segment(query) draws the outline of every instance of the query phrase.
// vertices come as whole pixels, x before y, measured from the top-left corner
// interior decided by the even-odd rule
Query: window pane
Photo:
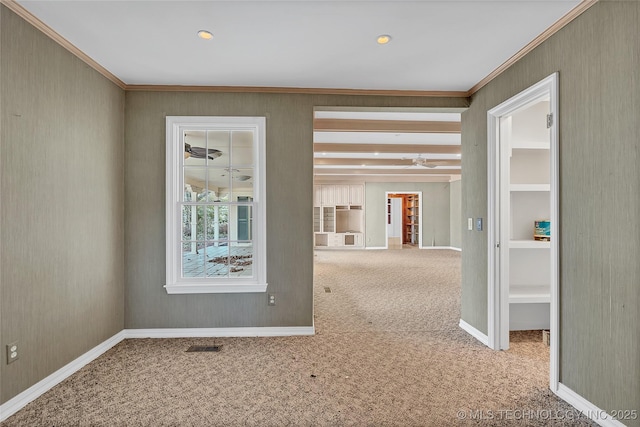
[[[204,277],[205,266],[204,247],[204,242],[199,242],[191,241],[191,242],[182,242],[182,277]]]
[[[228,277],[229,269],[228,259],[229,255],[229,247],[227,246],[227,242],[211,242],[211,246],[208,247],[207,266],[206,265],[207,277]]]
[[[182,240],[191,240],[196,238],[196,231],[194,227],[197,225],[196,211],[195,207],[191,206],[182,206]]]
[[[230,207],[229,224],[228,222],[229,234],[229,240],[238,240],[247,241],[253,239],[253,206],[247,203],[247,204],[234,205]],[[243,197],[239,197],[239,199],[243,199]]]
[[[188,130],[184,132],[184,166],[194,166],[205,165],[205,159],[204,152],[206,145],[206,136],[205,131]]]
[[[182,235],[184,240],[205,240],[205,210],[204,206],[182,206]]]
[[[207,183],[209,192],[207,201],[212,202],[228,201],[229,195],[230,179],[230,175],[227,169],[221,168],[208,168]]]
[[[254,163],[253,152],[253,141],[254,135],[253,131],[233,131],[231,137],[231,148],[232,152],[231,159],[231,166],[238,167],[248,166],[252,167]]]
[[[206,168],[197,168],[190,167],[188,168],[184,167],[184,184],[183,201],[192,202],[197,202],[204,201],[206,194]]]
[[[231,242],[229,247],[230,263],[229,273],[230,277],[246,277],[248,278],[253,277],[253,248],[252,243]]]
[[[229,155],[230,151],[231,131],[208,130],[207,133],[207,149],[208,147],[207,165],[212,166],[224,166],[229,165],[230,156]]]
[[[253,185],[254,181],[253,176],[253,169],[248,169],[234,169],[232,176],[232,190],[231,199],[234,201],[252,201],[254,194]],[[244,199],[240,200],[240,197],[245,197]],[[246,199],[247,196],[251,199]]]
[[[229,209],[229,205],[215,205],[206,207],[207,217],[207,233],[206,240],[224,240],[228,238],[228,229]]]

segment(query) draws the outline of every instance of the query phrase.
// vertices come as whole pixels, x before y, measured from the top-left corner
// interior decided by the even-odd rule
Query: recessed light
[[[382,34],[384,35],[379,35],[377,38],[377,43],[381,45],[383,45],[388,43],[391,41],[391,37],[390,35]]]
[[[210,40],[213,38],[213,34],[211,32],[204,30],[200,30],[197,34],[199,38],[206,40]]]

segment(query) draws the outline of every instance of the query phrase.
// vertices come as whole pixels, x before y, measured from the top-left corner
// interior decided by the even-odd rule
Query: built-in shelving
[[[419,209],[419,199],[418,194],[407,194],[404,198],[404,210],[405,214],[404,227],[404,239],[403,243],[415,245],[419,243],[419,220],[420,216]]]
[[[545,285],[519,285],[517,286],[512,286],[509,295],[509,304],[534,303],[550,303],[550,296],[549,287]]]
[[[540,101],[511,116],[504,130],[511,133],[505,139],[509,140],[508,150],[509,166],[507,170],[508,186],[509,241],[509,298],[510,330],[546,328],[549,322],[550,284],[551,280],[550,263],[551,241],[534,240],[534,221],[548,220],[551,214],[550,207],[551,194],[550,155],[549,131],[546,127],[546,114],[548,114],[548,102]]]
[[[509,240],[509,249],[550,249],[550,241],[541,241],[531,239],[533,240]]]
[[[364,247],[364,185],[314,185],[314,237],[315,247]]]
[[[550,184],[510,184],[510,191],[515,192],[550,192]]]

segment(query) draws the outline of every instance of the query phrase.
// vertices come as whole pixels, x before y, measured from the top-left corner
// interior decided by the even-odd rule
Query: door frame
[[[387,202],[389,195],[398,194],[418,194],[418,199],[419,206],[418,231],[419,241],[418,248],[423,250],[423,238],[422,234],[423,228],[423,214],[422,216],[423,208],[422,191],[385,191],[384,204],[384,213],[385,235],[385,243],[384,248],[388,250],[388,225],[386,220],[387,218]],[[404,228],[403,231],[404,234]]]
[[[550,261],[551,265],[550,294],[550,389],[557,393],[559,384],[559,275],[559,213],[558,192],[559,186],[558,143],[559,139],[558,88],[558,73],[556,72],[500,104],[487,112],[488,134],[488,219],[487,223],[488,249],[488,346],[495,350],[507,349],[509,340],[508,259],[508,245],[501,249],[501,236],[509,237],[509,225],[501,223],[500,218],[508,214],[500,204],[500,197],[508,197],[500,187],[500,165],[506,158],[501,159],[500,140],[500,119],[539,99],[549,96],[549,105],[552,122],[550,128],[550,213],[551,238]]]

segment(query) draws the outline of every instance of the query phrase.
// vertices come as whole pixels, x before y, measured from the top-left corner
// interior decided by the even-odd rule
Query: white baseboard
[[[120,342],[125,338],[125,332],[121,331],[82,355],[45,378],[6,402],[0,406],[0,422],[5,420],[31,402],[70,376],[95,359]]]
[[[307,326],[305,327],[251,327],[229,328],[177,328],[155,329],[125,329],[87,352],[0,406],[0,422],[5,420],[89,363],[123,340],[131,338],[171,338],[194,337],[264,337],[310,335],[315,335],[315,326]]]
[[[461,249],[450,246],[423,246],[419,248],[421,249],[432,250],[450,250],[461,251]]]
[[[434,249],[447,250],[462,251],[462,249],[460,248],[449,246],[425,246],[418,248],[421,249]],[[365,247],[366,250],[381,250],[388,249],[388,247]]]
[[[624,424],[617,420],[612,418],[607,412],[599,408],[566,386],[559,382],[556,395],[570,404],[586,416],[600,425],[606,427],[624,427]]]
[[[175,338],[198,337],[264,337],[287,336],[315,335],[315,330],[314,326],[306,326],[304,327],[247,327],[225,328],[185,328],[141,329],[124,329],[125,338]]]
[[[460,318],[459,327],[468,333],[479,341],[483,344],[487,346],[489,341],[488,336],[466,322]]]

